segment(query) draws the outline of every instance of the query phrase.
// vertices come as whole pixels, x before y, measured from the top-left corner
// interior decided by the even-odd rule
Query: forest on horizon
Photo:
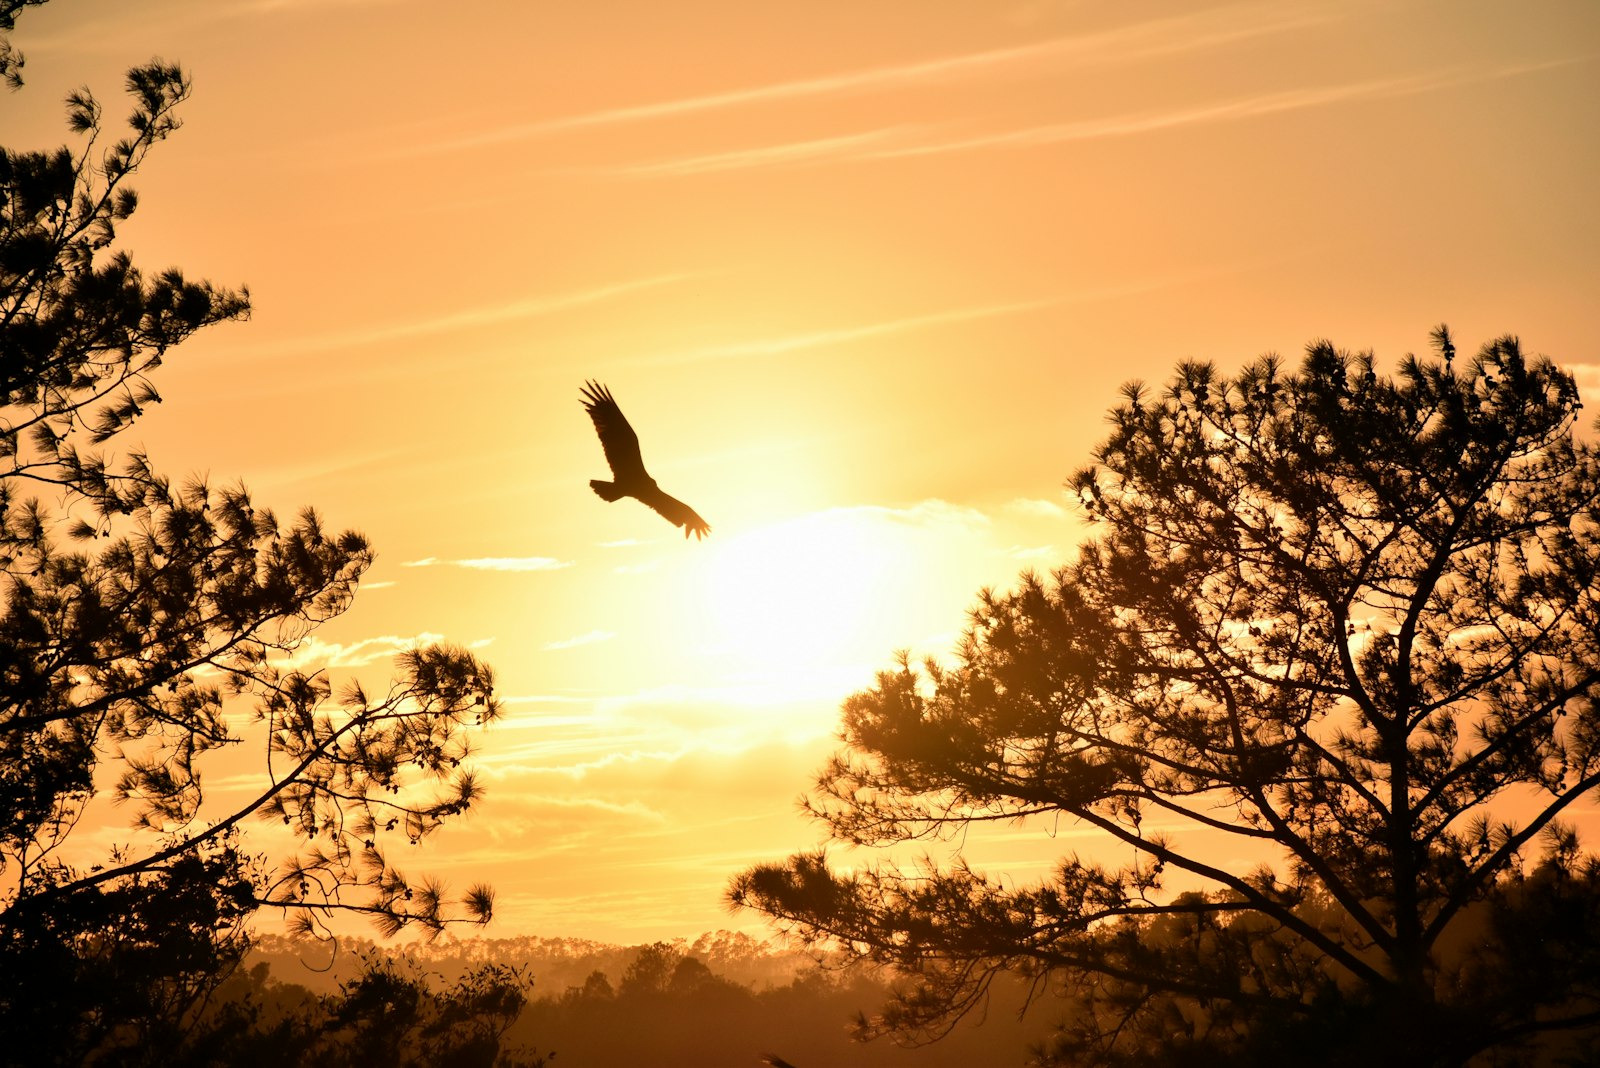
[[[235,977],[216,993],[219,1000],[254,997],[266,1007],[336,994],[381,960],[394,960],[441,992],[487,964],[515,967],[530,981],[527,1004],[502,1033],[503,1046],[557,1054],[550,1063],[577,1068],[620,1068],[653,1063],[694,1065],[698,1068],[750,1068],[772,1054],[799,1068],[967,1068],[974,1065],[1022,1064],[1053,1028],[1047,1005],[1026,1013],[1030,988],[1020,981],[998,986],[988,1007],[933,1044],[903,1046],[886,1037],[864,1044],[850,1035],[851,1021],[881,1005],[896,983],[891,973],[846,969],[843,959],[819,960],[810,953],[780,949],[744,933],[720,931],[689,939],[630,946],[567,938],[464,936],[398,946],[357,937],[326,941],[277,935],[258,935]]]

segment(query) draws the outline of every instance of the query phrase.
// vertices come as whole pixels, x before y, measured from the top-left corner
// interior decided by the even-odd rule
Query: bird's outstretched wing
[[[688,505],[656,488],[652,489],[639,495],[638,499],[677,526],[683,527],[686,539],[690,534],[701,540],[710,532],[710,525]]]
[[[625,484],[648,478],[643,462],[637,435],[621,411],[607,387],[589,380],[580,392],[601,443],[606,458],[615,478]]]

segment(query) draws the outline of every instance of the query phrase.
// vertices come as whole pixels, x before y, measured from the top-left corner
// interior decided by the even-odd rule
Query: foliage
[[[501,964],[477,964],[452,985],[442,986],[410,958],[372,954],[364,958],[360,972],[339,986],[338,992],[315,997],[303,988],[270,980],[264,963],[232,976],[197,1021],[187,1042],[176,1054],[146,1050],[130,1059],[131,1064],[162,1064],[179,1068],[273,1066],[285,1064],[314,1064],[337,1068],[381,1064],[393,1068],[447,1065],[469,1068],[543,1068],[547,1059],[507,1041],[505,1036],[527,1002],[532,982],[522,970]]]
[[[297,668],[292,656],[316,627],[345,611],[374,555],[361,534],[326,530],[311,509],[285,524],[238,486],[219,489],[198,480],[176,487],[140,451],[112,452],[124,431],[160,397],[150,379],[170,349],[204,327],[248,316],[249,295],[165,271],[147,277],[113,243],[138,202],[128,183],[155,145],[174,132],[191,83],[179,67],[157,61],[130,70],[128,135],[106,144],[101,105],[84,89],[68,95],[66,115],[79,143],[50,152],[0,151],[0,974],[61,976],[59,1015],[67,1032],[113,1036],[117,1026],[149,1029],[154,999],[124,1009],[108,1001],[114,984],[144,970],[173,1027],[237,961],[240,923],[262,906],[282,908],[307,928],[339,909],[369,916],[385,934],[413,925],[434,934],[460,915],[487,922],[493,897],[477,886],[456,903],[436,881],[409,879],[390,859],[391,844],[413,845],[476,802],[482,790],[467,766],[470,730],[499,716],[491,670],[468,652],[446,645],[415,648],[399,658],[397,678],[377,693]],[[200,770],[209,754],[260,746],[260,789],[241,805],[208,804]],[[75,836],[91,805],[108,797],[132,811],[130,842],[98,858]],[[239,835],[251,816],[273,820],[298,842],[295,854],[274,873],[244,849]],[[14,981],[0,1000],[0,1020],[14,1026],[44,994]],[[9,28],[15,5],[0,9],[0,30]]]
[[[1297,374],[1267,356],[1230,379],[1206,363],[1184,363],[1162,396],[1129,385],[1108,439],[1070,484],[1098,535],[1049,579],[1027,574],[1013,593],[983,593],[954,666],[901,664],[843,706],[843,749],[822,772],[809,809],[841,842],[870,847],[965,833],[975,823],[1072,819],[1101,833],[1107,850],[1063,859],[1053,879],[1026,887],[957,865],[906,870],[888,862],[835,869],[821,852],[743,872],[729,894],[809,944],[839,942],[863,958],[915,971],[922,981],[863,1029],[928,1038],[982,1000],[996,974],[1014,970],[1070,997],[1070,1013],[1046,1061],[1095,1064],[1374,1060],[1398,1064],[1514,1063],[1520,1042],[1600,1025],[1595,907],[1597,864],[1559,817],[1600,784],[1600,465],[1573,433],[1580,406],[1572,378],[1503,337],[1464,362],[1441,327],[1435,359],[1406,358],[1394,380],[1378,374],[1372,359],[1313,344]],[[1220,857],[1259,857],[1254,870]]]
[[[53,1041],[29,1063],[79,1065],[93,1052],[99,1062],[114,1062],[143,1047],[174,1048],[192,1027],[199,1011],[247,949],[239,923],[256,909],[256,889],[249,879],[250,863],[239,854],[235,835],[209,841],[159,869],[140,871],[114,883],[79,887],[54,899],[36,895],[22,898],[8,909],[0,935],[0,1003],[7,1032],[19,1034],[38,1021],[49,1021]]]
[[[723,930],[646,946],[626,946],[579,938],[534,936],[492,937],[480,933],[407,945],[406,955],[424,965],[430,972],[452,981],[481,963],[513,963],[537,975],[544,990],[558,992],[570,987],[581,987],[596,971],[621,982],[647,953],[658,952],[677,958],[693,958],[724,978],[755,989],[786,984],[799,972],[814,967],[811,954],[777,948],[746,933]],[[360,959],[392,950],[376,940],[344,935],[335,942],[264,932],[252,940],[250,961],[268,964],[277,974],[293,974],[296,982],[319,992],[330,992],[357,974]]]
[[[681,944],[657,943],[638,947],[620,973],[597,969],[563,992],[554,987],[531,1003],[510,1034],[536,1035],[592,1068],[646,1064],[757,1064],[769,1053],[779,1062],[840,1068],[901,1065],[934,1068],[997,1063],[1008,1051],[1015,1060],[1045,1032],[1035,1025],[1029,1030],[1015,1013],[1025,991],[1003,980],[996,988],[996,1010],[983,1027],[962,1028],[936,1050],[882,1048],[851,1041],[840,1021],[891,992],[892,978],[812,964],[790,972],[784,982],[738,982]]]
[[[0,37],[0,79],[12,90],[20,89],[23,83],[21,69],[25,64],[24,56],[14,49],[7,37]],[[0,33],[6,33],[14,29],[16,17],[25,7],[42,5],[47,0],[0,0]]]
[[[862,1007],[881,1001],[892,989],[894,976],[862,973],[726,931],[663,943],[623,946],[576,939],[449,937],[402,948],[343,938],[337,954],[311,939],[264,935],[252,947],[243,970],[213,997],[213,1004],[248,1000],[256,1014],[250,1030],[269,1043],[276,1021],[308,1014],[322,996],[336,995],[380,958],[394,958],[401,971],[425,970],[436,990],[447,991],[485,964],[499,964],[539,979],[526,1007],[502,1037],[502,1048],[537,1045],[555,1065],[570,1063],[596,1068],[644,1065],[754,1065],[768,1052],[803,1068],[957,1068],[1021,1061],[1029,1044],[1049,1036],[1045,1022],[1017,1017],[1026,987],[1004,979],[997,983],[989,1018],[980,1026],[963,1026],[933,1049],[907,1049],[852,1041],[843,1023]],[[267,968],[268,979],[247,979]]]

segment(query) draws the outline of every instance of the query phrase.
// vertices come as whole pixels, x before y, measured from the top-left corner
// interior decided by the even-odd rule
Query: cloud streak
[[[689,363],[712,360],[773,357],[793,352],[913,331],[936,326],[1020,314],[1050,307],[1062,302],[1060,297],[974,306],[859,325],[691,349],[638,359],[635,364],[659,365]]]
[[[362,346],[540,317],[607,301],[644,291],[681,282],[697,276],[691,273],[677,272],[614,283],[569,292],[527,298],[500,304],[466,309],[430,318],[375,325],[305,337],[293,338],[260,346],[243,346],[238,351],[245,356],[261,356],[290,352],[296,353]]]
[[[1339,85],[1283,90],[1191,107],[1149,111],[945,138],[912,140],[929,127],[900,125],[854,134],[595,169],[589,172],[623,178],[678,178],[734,170],[903,159],[993,149],[1023,148],[1130,137],[1185,127],[1235,121],[1341,104],[1414,96],[1586,61],[1578,58],[1478,72],[1448,69],[1410,76]]]
[[[615,632],[597,629],[566,639],[546,643],[542,648],[546,651],[559,651],[610,640],[617,636]]]
[[[1053,500],[1037,498],[1026,498],[1018,497],[1005,504],[1005,510],[1019,515],[1049,519],[1064,519],[1068,514],[1061,504]]]
[[[596,169],[590,173],[639,178],[664,177],[683,177],[709,173],[796,165],[843,160],[880,158],[880,153],[865,150],[924,129],[917,126],[901,125],[853,134],[664,160],[657,162]]]
[[[978,305],[851,326],[818,330],[680,350],[619,361],[628,366],[651,366],[688,364],[702,361],[777,357],[796,352],[971,321],[1018,315],[1060,306],[1121,298],[1156,291],[1235,271],[1259,268],[1262,264],[1235,264],[1214,266],[1203,270],[1164,275],[1113,285],[1089,287],[1052,297]]]
[[[981,529],[989,526],[991,522],[989,517],[977,509],[956,504],[937,498],[929,498],[908,506],[864,505],[826,510],[816,515],[853,514],[916,527]]]
[[[435,557],[427,557],[416,560],[400,562],[402,567],[417,568],[440,566],[450,566],[472,570],[523,573],[556,570],[572,566],[572,562],[549,557],[502,557],[451,559],[442,559]]]
[[[1546,63],[1509,66],[1490,71],[1474,72],[1451,69],[1398,78],[1376,79],[1357,83],[1279,91],[1200,106],[1035,126],[924,144],[872,151],[869,158],[888,159],[934,155],[993,148],[1019,148],[1124,137],[1183,127],[1233,121],[1352,102],[1391,99],[1506,78],[1581,61],[1563,60]]]
[[[242,9],[242,13],[271,13],[314,8],[324,13],[330,7],[362,8],[397,5],[402,0],[254,0]]]
[[[519,124],[427,146],[420,151],[451,151],[523,140],[568,130],[674,118],[725,109],[864,92],[893,90],[951,82],[1032,63],[1068,60],[1103,65],[1207,49],[1242,40],[1305,28],[1329,21],[1329,16],[1301,11],[1286,11],[1282,5],[1240,5],[1146,21],[1102,31],[1056,37],[1044,41],[862,69],[638,105],[619,107]]]
[[[1600,395],[1600,364],[1586,363],[1570,363],[1563,368],[1573,375],[1582,397],[1591,405]]]
[[[304,672],[315,670],[361,668],[380,661],[389,661],[404,652],[445,641],[444,636],[433,632],[423,632],[410,636],[380,635],[345,643],[325,641],[315,633],[307,637],[289,655],[273,658],[272,663],[275,668]]]

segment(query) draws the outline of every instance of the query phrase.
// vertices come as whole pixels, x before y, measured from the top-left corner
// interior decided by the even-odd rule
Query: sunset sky
[[[731,873],[819,843],[795,803],[832,747],[839,702],[901,650],[948,653],[977,590],[1062,562],[1085,533],[1060,486],[1090,456],[1125,380],[1163,381],[1179,359],[1209,358],[1231,371],[1267,350],[1293,358],[1316,337],[1393,362],[1446,321],[1466,350],[1506,332],[1575,371],[1593,412],[1600,400],[1600,3],[1446,0],[1118,4],[1068,0],[696,0],[426,4],[404,0],[57,0],[18,18],[27,87],[0,98],[7,147],[50,148],[68,141],[61,98],[86,84],[119,120],[123,71],[155,55],[181,62],[195,79],[183,126],[137,176],[141,207],[120,238],[147,271],[168,267],[252,291],[252,320],[213,328],[177,349],[154,382],[167,401],[129,432],[167,474],[243,482],[286,519],[305,504],[370,536],[380,555],[350,613],[312,638],[304,663],[380,679],[393,653],[431,635],[476,647],[495,666],[508,717],[481,739],[488,801],[406,865],[498,888],[497,934],[571,935],[631,943],[759,922],[720,903]],[[695,543],[635,502],[602,503],[586,485],[607,468],[577,391],[586,378],[607,383],[640,436],[652,475],[712,523],[711,538]],[[974,860],[1025,881],[1078,843],[1062,828],[1004,828],[970,844]],[[247,780],[208,779],[220,801],[250,796]],[[113,817],[94,843],[126,840],[125,818]]]

